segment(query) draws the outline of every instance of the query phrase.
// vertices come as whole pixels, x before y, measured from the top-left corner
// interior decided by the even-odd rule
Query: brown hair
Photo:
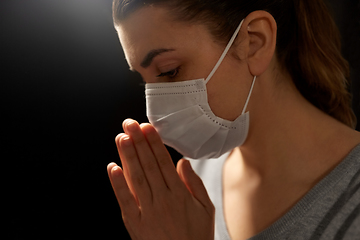
[[[113,13],[114,25],[118,24],[133,12],[144,6],[154,5],[167,7],[178,20],[185,21],[201,22],[207,25],[210,31],[216,39],[224,43],[228,41],[241,20],[253,11],[264,10],[272,14],[278,26],[276,52],[280,65],[289,72],[296,86],[303,96],[314,105],[331,116],[349,126],[355,129],[356,119],[351,107],[351,96],[348,90],[349,84],[349,69],[347,61],[342,57],[341,52],[340,34],[323,0],[255,0],[249,1],[243,0],[119,0],[113,0]]]

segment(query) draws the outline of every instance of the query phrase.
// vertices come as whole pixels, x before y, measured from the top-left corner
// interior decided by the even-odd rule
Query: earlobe
[[[247,50],[246,55],[246,60],[248,64],[250,72],[254,76],[258,76],[265,72],[269,65],[274,55],[276,47],[276,42],[277,26],[275,21],[271,14],[265,11],[255,11],[248,15],[246,19],[246,32],[247,36],[246,47]]]

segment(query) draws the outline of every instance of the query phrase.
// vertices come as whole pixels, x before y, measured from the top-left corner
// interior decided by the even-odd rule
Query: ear
[[[254,76],[258,76],[265,72],[269,65],[274,55],[276,47],[277,24],[275,20],[271,14],[265,11],[256,11],[249,14],[244,21],[241,32],[241,36],[238,41],[240,41],[236,48],[241,55],[239,56],[241,60],[245,60],[248,65],[250,73]]]

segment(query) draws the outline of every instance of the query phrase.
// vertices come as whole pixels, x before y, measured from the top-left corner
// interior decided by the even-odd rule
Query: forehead
[[[134,68],[138,67],[142,57],[143,57],[150,51],[154,49],[174,49],[191,47],[189,45],[201,45],[200,41],[205,41],[205,39],[210,37],[204,26],[200,25],[192,24],[180,21],[176,21],[172,19],[166,8],[154,7],[145,7],[136,11],[118,25],[116,27],[117,32],[127,60],[130,67]]]

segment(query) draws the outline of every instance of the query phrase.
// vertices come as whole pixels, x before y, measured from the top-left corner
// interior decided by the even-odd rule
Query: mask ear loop
[[[205,81],[205,84],[209,83],[208,82],[214,74],[218,68],[225,57],[227,53],[232,45],[236,37],[239,32],[244,21],[243,19],[235,31],[229,42],[226,47],[220,58],[213,69],[208,76]]]
[[[245,105],[243,109],[242,114],[244,114],[246,110],[248,104],[252,93],[255,82],[257,77],[255,75],[254,78],[252,82],[252,83],[247,99],[245,103]]]

